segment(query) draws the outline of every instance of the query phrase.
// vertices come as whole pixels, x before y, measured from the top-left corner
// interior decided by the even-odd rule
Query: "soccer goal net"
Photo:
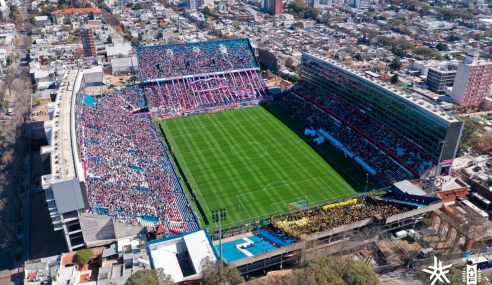
[[[307,200],[299,200],[301,201],[292,202],[288,204],[288,208],[290,212],[296,212],[304,210],[308,208],[308,204]]]

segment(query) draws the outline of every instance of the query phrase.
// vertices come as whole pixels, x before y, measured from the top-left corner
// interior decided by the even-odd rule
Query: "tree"
[[[442,9],[438,9],[438,12],[443,19],[451,21],[458,20],[469,20],[473,19],[474,13],[474,11],[470,9],[449,8],[448,8],[440,8]]]
[[[64,17],[63,22],[64,25],[71,25],[72,23],[70,17]]]
[[[226,284],[232,284],[230,285],[239,284],[244,281],[238,270],[235,267],[231,268],[227,267],[222,264],[218,265],[207,257],[202,262],[201,266],[203,267],[201,272],[203,281],[205,285],[215,285],[222,284],[222,282],[226,282]]]
[[[454,42],[459,41],[463,38],[461,36],[454,34],[452,34],[448,36],[447,41],[450,42]]]
[[[439,43],[436,45],[436,49],[439,51],[448,51],[449,49],[448,45],[445,43]]]
[[[42,101],[42,100],[39,96],[35,96],[33,99],[33,102],[34,106],[38,106],[41,105]]]
[[[291,81],[292,82],[296,82],[300,81],[300,77],[299,75],[294,73],[295,74],[289,74],[287,78],[287,80]]]
[[[19,24],[22,19],[21,13],[16,5],[10,4],[9,11],[9,18],[14,22],[18,24]]]
[[[473,142],[478,136],[478,132],[481,130],[482,126],[476,121],[472,119],[468,118],[463,118],[464,123],[464,127],[462,133],[459,149],[462,151],[466,148],[471,146]]]
[[[399,79],[398,74],[394,74],[391,78],[390,82],[393,84],[397,84],[399,81]]]
[[[395,57],[392,61],[389,66],[392,70],[400,70],[401,66],[401,63],[399,58],[397,57]]]
[[[306,7],[305,2],[302,0],[296,0],[292,2],[291,1],[288,7],[294,11],[294,12],[298,13],[303,11]]]
[[[288,57],[285,61],[285,66],[289,68],[293,68],[294,60],[290,57]]]
[[[364,27],[363,27],[358,30],[363,34],[363,36],[366,38],[370,39],[370,40],[375,38],[377,36],[378,32],[376,30]]]
[[[319,9],[315,8],[307,8],[304,12],[304,17],[305,19],[312,18],[310,19],[315,19],[320,15],[321,11]]]
[[[145,270],[140,270],[130,276],[125,283],[125,285],[138,285],[142,284],[151,285],[159,285],[159,279],[158,279],[156,271],[147,269],[143,269]]]
[[[483,154],[488,154],[492,153],[492,134],[488,133],[483,135],[478,138],[475,138],[472,142],[474,148],[478,153]]]
[[[437,59],[441,59],[441,57],[439,53],[435,51],[430,48],[426,47],[415,47],[412,51],[413,54],[427,60],[427,59],[431,59],[433,58]]]
[[[88,263],[93,255],[92,250],[88,249],[82,249],[77,252],[74,257],[75,261],[78,265],[84,265]]]
[[[159,285],[173,285],[175,284],[171,276],[172,275],[165,274],[163,268],[157,268],[159,269],[155,270],[157,276],[158,282]]]
[[[367,265],[359,261],[354,261],[348,258],[342,258],[331,256],[323,256],[312,260],[303,265],[303,266],[296,275],[297,283],[295,284],[304,285],[322,285],[326,284],[335,285],[376,285],[380,283],[374,271]]]
[[[375,284],[373,285],[379,284],[378,278],[374,271],[368,266],[360,261],[356,261],[346,260],[348,264],[342,274],[343,278],[348,285],[370,285]]]

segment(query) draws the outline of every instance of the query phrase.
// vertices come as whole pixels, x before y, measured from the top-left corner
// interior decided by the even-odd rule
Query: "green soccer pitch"
[[[290,203],[307,200],[309,206],[357,194],[355,188],[362,189],[366,179],[361,170],[345,169],[345,174],[358,176],[357,181],[350,183],[343,177],[314,149],[284,123],[262,106],[256,106],[214,113],[168,119],[159,122],[176,157],[183,173],[196,195],[197,200],[211,224],[206,226],[201,220],[202,227],[216,228],[212,223],[211,212],[222,208],[226,208],[227,218],[223,225],[230,226],[253,221],[286,211]],[[191,194],[185,189],[189,199]]]

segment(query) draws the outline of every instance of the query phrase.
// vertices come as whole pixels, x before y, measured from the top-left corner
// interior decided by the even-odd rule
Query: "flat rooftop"
[[[55,102],[55,108],[52,129],[53,136],[51,159],[53,181],[70,179],[75,178],[75,167],[71,141],[71,102],[75,83],[78,71],[76,70],[68,70],[64,77]]]

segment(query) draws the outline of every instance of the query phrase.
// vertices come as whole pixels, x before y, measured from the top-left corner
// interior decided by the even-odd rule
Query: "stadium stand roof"
[[[58,213],[65,213],[85,208],[89,205],[88,204],[85,193],[83,193],[80,183],[78,179],[74,178],[75,179],[60,182],[52,185],[52,191],[54,196],[57,203]]]
[[[404,181],[397,182],[393,184],[395,187],[404,192],[408,194],[415,195],[419,195],[426,196],[427,194],[426,192],[419,187],[415,185],[408,180],[402,180]]]

